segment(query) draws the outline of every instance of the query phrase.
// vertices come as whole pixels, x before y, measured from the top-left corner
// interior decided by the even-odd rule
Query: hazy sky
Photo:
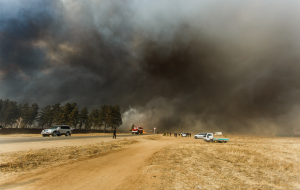
[[[219,130],[233,132],[290,132],[293,126],[299,126],[300,70],[299,62],[300,38],[300,1],[260,1],[166,0],[157,1],[135,0],[25,0],[0,0],[0,98],[13,100],[22,103],[37,103],[41,106],[58,103],[75,102],[81,107],[88,106],[90,110],[105,104],[119,104],[123,110],[124,131],[134,123],[149,129],[155,126],[162,131],[188,131]]]

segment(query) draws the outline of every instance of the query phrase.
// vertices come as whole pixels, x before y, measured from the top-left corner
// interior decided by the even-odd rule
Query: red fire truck
[[[134,126],[134,128],[132,130],[132,134],[143,134],[144,131],[142,127],[138,126]]]

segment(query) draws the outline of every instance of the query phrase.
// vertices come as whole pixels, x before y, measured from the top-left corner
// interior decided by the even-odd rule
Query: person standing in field
[[[116,128],[114,128],[113,134],[113,138],[117,139],[116,138]]]
[[[171,136],[171,131],[170,133],[170,138]]]

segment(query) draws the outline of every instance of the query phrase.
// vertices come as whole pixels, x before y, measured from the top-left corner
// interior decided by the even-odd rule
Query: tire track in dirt
[[[1,190],[7,189],[14,190],[23,189],[21,190],[46,189],[73,189],[71,190],[80,189],[114,189],[122,184],[126,184],[126,179],[134,173],[139,173],[140,170],[147,165],[147,159],[155,153],[163,148],[178,143],[175,141],[151,140],[142,140],[141,143],[136,144],[126,148],[110,152],[106,154],[93,158],[69,164],[57,166],[54,168],[49,168],[35,172],[25,176],[21,176],[18,178],[0,185]],[[128,183],[132,183],[129,180]]]

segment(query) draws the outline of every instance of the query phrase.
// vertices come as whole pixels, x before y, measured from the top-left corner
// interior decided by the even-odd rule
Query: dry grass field
[[[1,178],[12,176],[17,180],[19,176],[25,176],[30,173],[34,176],[39,176],[43,179],[40,174],[34,174],[35,170],[49,172],[48,168],[66,164],[66,168],[72,168],[72,163],[76,163],[84,169],[79,171],[74,170],[68,175],[79,175],[84,172],[87,176],[91,171],[85,168],[93,167],[94,162],[100,168],[102,167],[98,160],[105,159],[115,159],[114,155],[118,155],[115,161],[110,165],[106,163],[105,169],[94,171],[93,176],[98,179],[102,175],[114,175],[119,171],[112,168],[117,168],[125,174],[124,179],[116,182],[114,176],[112,176],[115,186],[107,186],[107,188],[114,189],[224,189],[232,190],[233,189],[300,189],[300,138],[286,137],[262,137],[240,136],[227,136],[231,140],[227,143],[207,143],[200,139],[194,139],[190,137],[165,137],[152,135],[139,138],[128,139],[75,146],[6,153],[0,155]],[[17,184],[21,184],[32,178],[23,177]],[[35,183],[31,186],[25,187],[19,187],[19,189],[35,189]],[[12,187],[8,185],[16,182],[11,182],[7,185],[6,180],[0,180],[7,188]],[[91,178],[84,179],[91,185],[96,182]],[[60,168],[56,168],[55,172],[63,172],[65,167]],[[64,189],[66,187],[61,185],[58,188]],[[136,164],[134,160],[138,160],[140,164]],[[107,185],[112,184],[107,181]],[[76,184],[75,180],[72,184]]]
[[[19,173],[30,172],[31,170],[45,168],[54,167],[57,165],[65,164],[69,164],[75,161],[88,158],[96,155],[101,154],[122,148],[125,146],[131,145],[137,143],[138,141],[134,139],[126,139],[111,142],[102,142],[90,144],[86,144],[81,146],[71,146],[51,148],[35,150],[23,151],[8,153],[4,153],[0,154],[0,170],[1,178],[9,177],[13,175],[17,175]]]
[[[140,178],[144,180],[136,182],[138,189],[226,189],[230,190],[235,189],[300,189],[300,138],[256,137],[229,136],[230,142],[225,144],[219,143],[208,143],[201,140],[178,138],[179,143],[173,146],[164,148],[164,149],[155,153],[148,161],[147,167],[141,173]],[[169,140],[167,136],[162,139]],[[134,188],[129,186],[128,189]]]

